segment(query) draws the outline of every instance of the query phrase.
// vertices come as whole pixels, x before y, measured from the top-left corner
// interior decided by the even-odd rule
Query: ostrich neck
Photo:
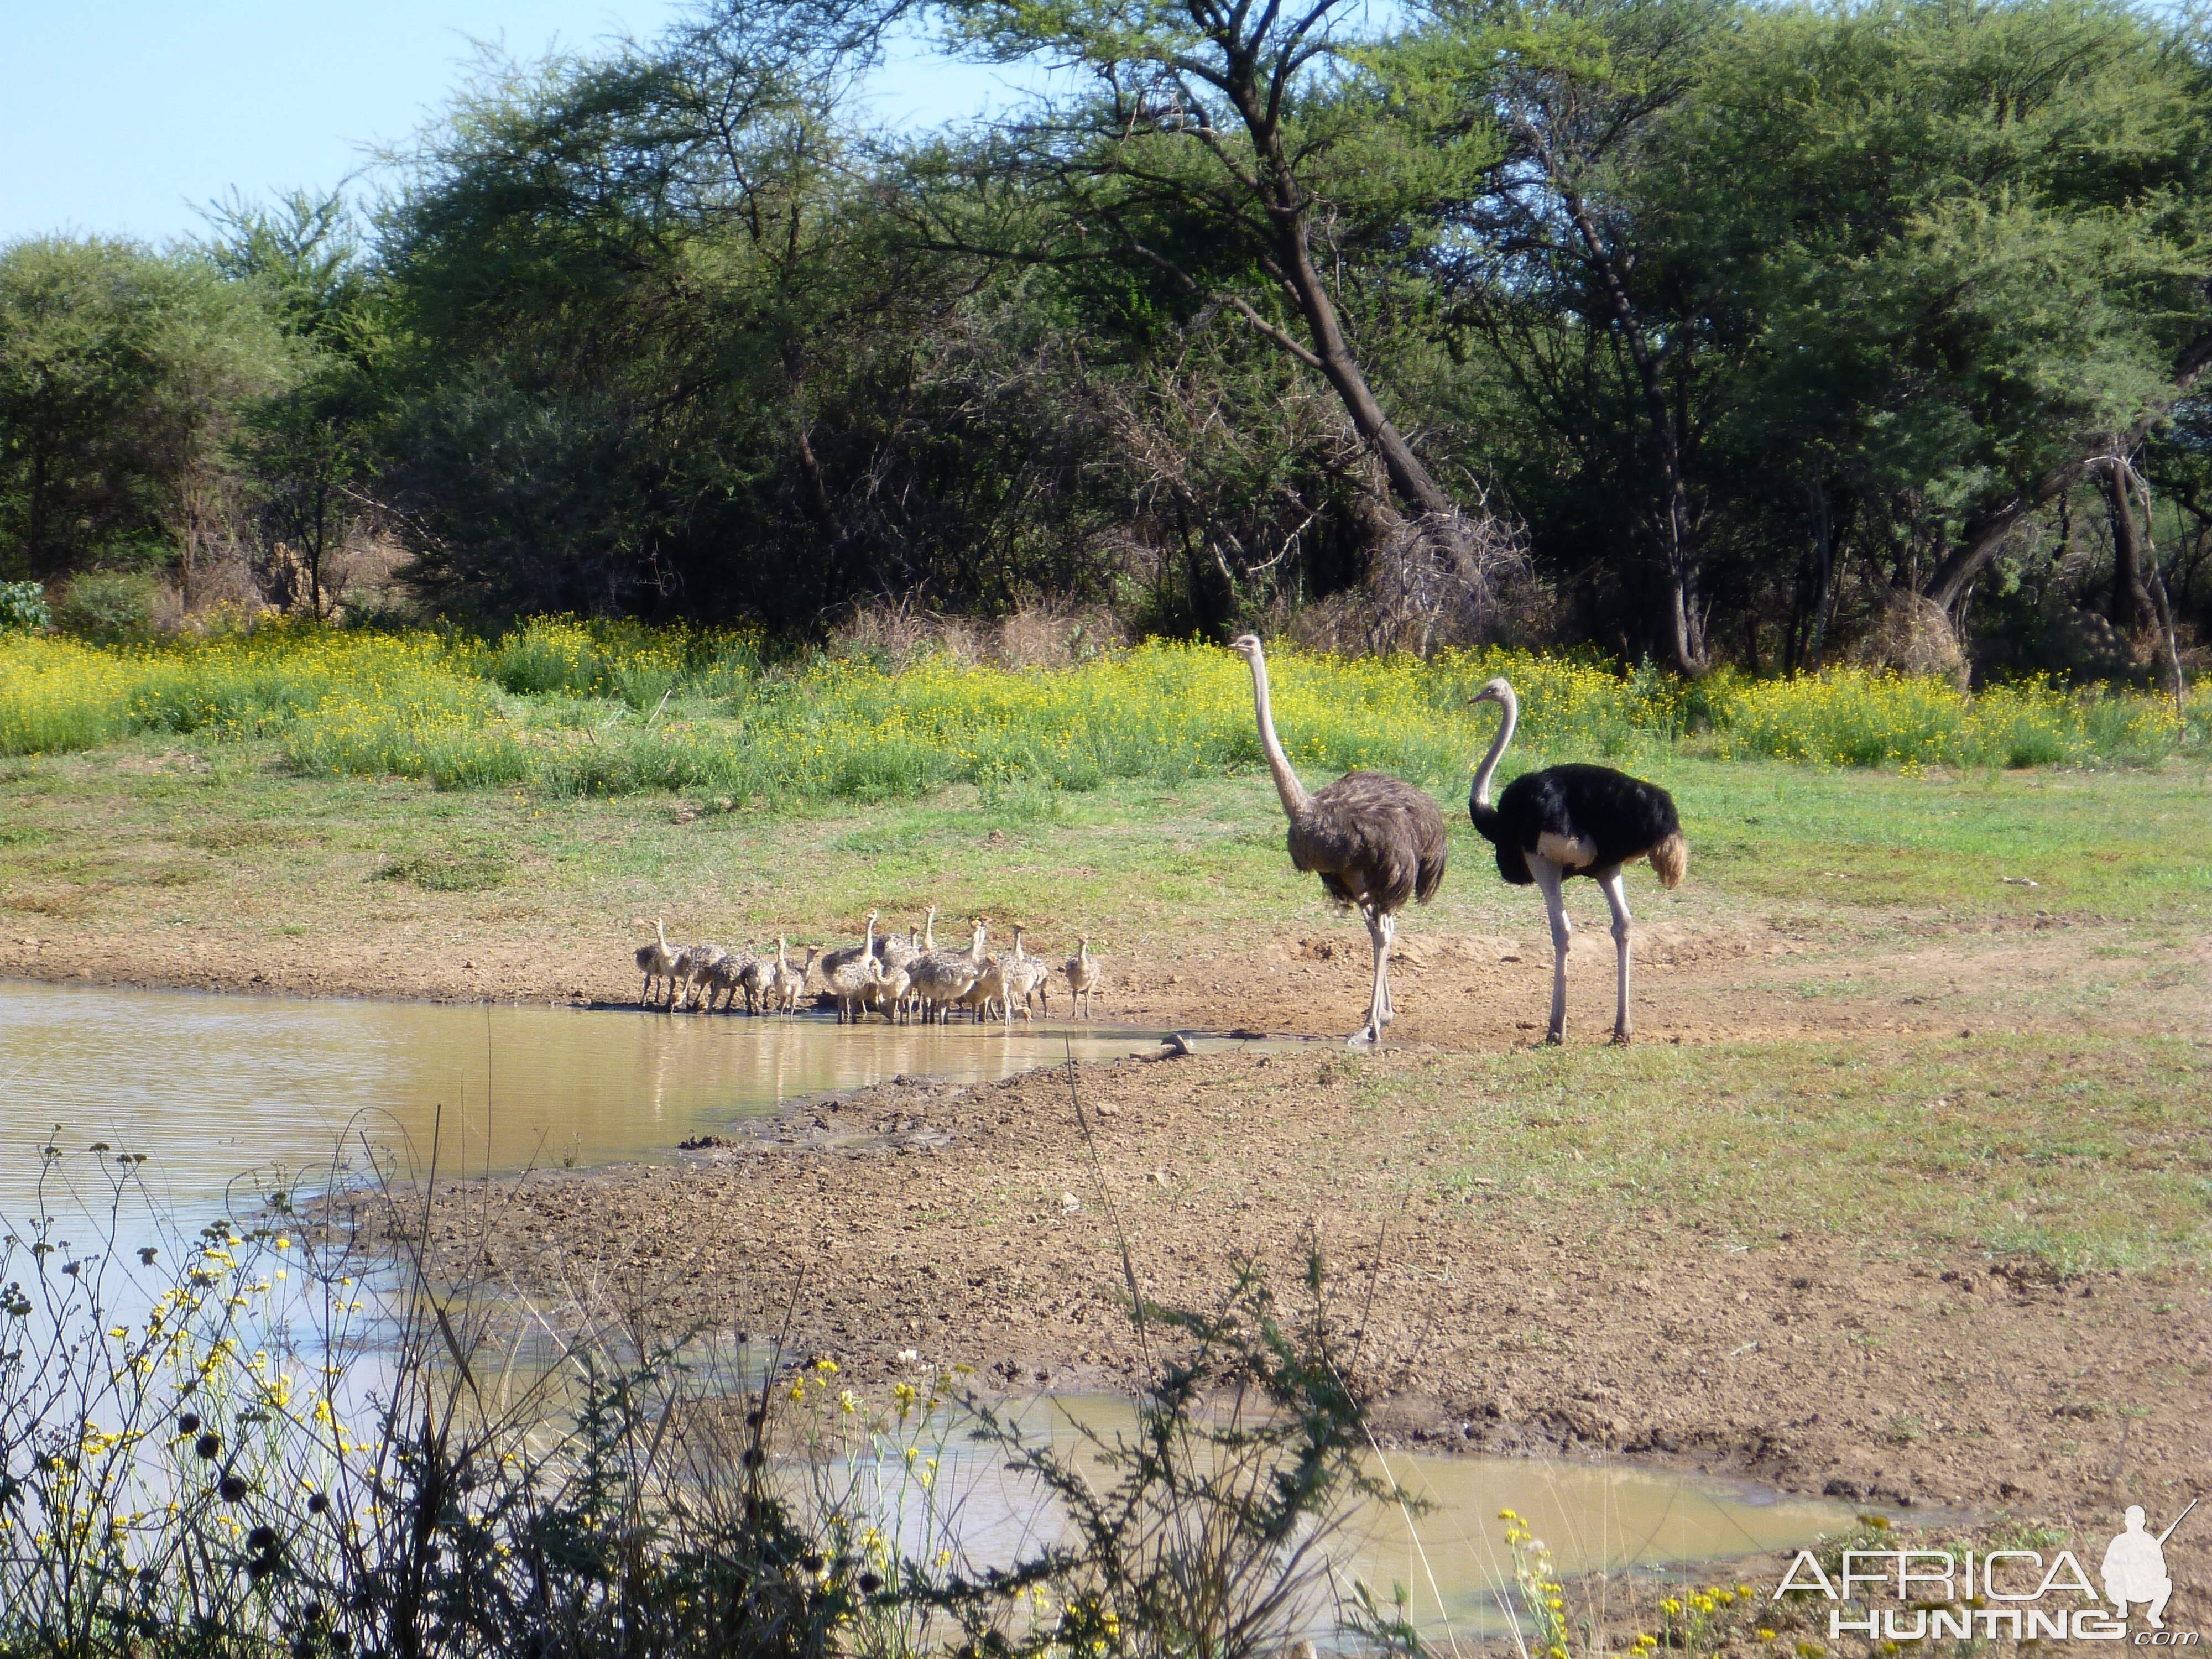
[[[1498,730],[1489,750],[1474,775],[1470,798],[1473,805],[1488,806],[1492,776],[1514,733],[1517,722],[1517,702],[1509,689],[1501,700],[1501,716]]]
[[[1264,659],[1255,652],[1252,663],[1256,720],[1262,749],[1286,813],[1294,819],[1306,813],[1310,798],[1291,768],[1278,738],[1272,718],[1268,680]]]

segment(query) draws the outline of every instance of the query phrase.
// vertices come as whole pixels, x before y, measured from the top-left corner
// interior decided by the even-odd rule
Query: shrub
[[[52,618],[42,584],[35,581],[0,582],[0,633],[14,631],[41,631],[52,626]]]
[[[156,600],[155,579],[140,574],[93,570],[78,574],[69,584],[54,621],[64,631],[95,640],[113,641],[142,635],[150,625]]]

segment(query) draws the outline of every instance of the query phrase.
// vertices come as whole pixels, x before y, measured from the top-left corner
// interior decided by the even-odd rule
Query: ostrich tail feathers
[[[1686,841],[1678,830],[1668,835],[1651,848],[1648,855],[1651,866],[1664,888],[1670,890],[1677,887],[1686,874],[1688,860],[1688,851]]]

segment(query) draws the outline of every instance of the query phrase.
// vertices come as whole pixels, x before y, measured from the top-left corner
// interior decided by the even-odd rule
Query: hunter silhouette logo
[[[2173,1589],[2163,1558],[2163,1545],[2197,1502],[2194,1498],[2164,1531],[2154,1537],[2145,1531],[2145,1513],[2141,1506],[2130,1506],[2124,1511],[2124,1530],[2112,1540],[2103,1557],[2100,1571],[2107,1598],[2113,1605],[2120,1620],[2127,1619],[2130,1602],[2146,1603],[2146,1620],[2152,1631],[2164,1630],[2162,1615]]]
[[[1812,1551],[1801,1551],[1772,1593],[1774,1601],[1793,1594],[1815,1593],[1829,1601],[1828,1633],[1832,1640],[1853,1633],[1888,1644],[1986,1638],[2124,1641],[2154,1648],[2197,1646],[2197,1632],[2167,1632],[2162,1618],[2173,1589],[2162,1547],[2197,1504],[2193,1498],[2161,1533],[2149,1533],[2142,1508],[2131,1505],[2100,1560],[2103,1596],[2073,1551],[2002,1548],[1984,1552],[1902,1548],[1845,1551],[1833,1578]],[[2130,1608],[2141,1608],[2148,1628],[2130,1636]]]

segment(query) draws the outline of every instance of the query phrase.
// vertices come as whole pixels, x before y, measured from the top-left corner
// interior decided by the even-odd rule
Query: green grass
[[[1608,1224],[1717,1224],[1732,1243],[1759,1249],[1822,1235],[1899,1251],[1968,1249],[2040,1257],[2062,1272],[2212,1267],[2212,1098],[2203,1040],[2033,1033],[1845,1043],[1820,1040],[1452,1055],[1401,1064],[1364,1086],[1361,1109],[1379,1135],[1412,1121],[1431,1125],[1442,1146],[1424,1171],[1429,1192],[1445,1202],[1534,1201]]]
[[[130,920],[128,893],[166,872],[203,870],[208,879],[179,899],[217,927],[235,910],[307,905],[333,920],[375,900],[375,875],[403,866],[409,889],[439,886],[439,861],[497,854],[450,891],[483,885],[495,864],[528,879],[508,882],[501,900],[621,932],[630,915],[659,913],[710,936],[838,932],[878,904],[896,917],[935,900],[951,916],[979,911],[1031,920],[1041,930],[1088,925],[1113,947],[1134,947],[1177,929],[1340,927],[1282,854],[1280,811],[1264,776],[1194,777],[1174,787],[1119,780],[1085,793],[952,785],[924,801],[862,807],[832,800],[803,811],[708,810],[688,820],[664,798],[549,798],[521,790],[440,793],[405,780],[297,777],[271,739],[191,745],[141,738],[27,763],[1,788],[8,832],[0,841],[0,906]],[[1692,849],[1690,880],[1672,896],[1635,875],[1632,900],[1645,923],[1705,926],[1747,922],[1860,939],[1899,937],[1920,918],[1972,929],[2032,929],[2041,914],[2140,921],[2162,931],[2212,919],[2212,855],[2201,834],[2212,793],[2195,769],[1935,778],[1710,760],[1669,753],[1642,769],[1674,792]],[[1406,930],[1540,935],[1540,909],[1530,891],[1504,887],[1455,794],[1443,796],[1454,864],[1437,904],[1407,919]],[[1594,921],[1603,908],[1593,888],[1570,888],[1577,917]],[[1849,979],[1847,968],[1807,969],[1808,981]]]

